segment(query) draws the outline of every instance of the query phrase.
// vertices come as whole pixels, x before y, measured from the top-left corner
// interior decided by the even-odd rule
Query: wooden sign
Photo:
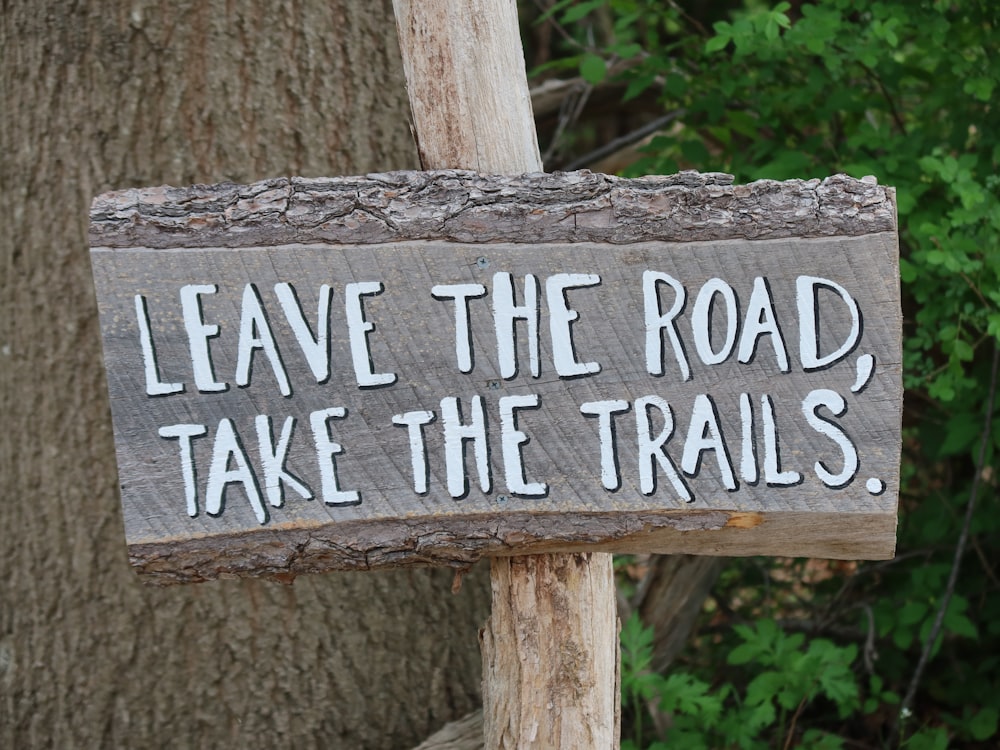
[[[849,178],[733,186],[728,176],[695,173],[628,181],[587,172],[505,178],[444,171],[121,191],[97,197],[91,213],[91,242],[130,556],[137,569],[163,582],[419,564],[467,565],[482,555],[598,549],[602,550],[882,558],[893,555],[900,460],[901,324],[893,191]]]

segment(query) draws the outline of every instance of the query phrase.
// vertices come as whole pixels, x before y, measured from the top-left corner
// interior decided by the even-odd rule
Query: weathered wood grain
[[[502,748],[618,748],[620,731],[619,660],[617,648],[608,647],[618,641],[618,620],[614,602],[613,560],[610,555],[588,553],[581,555],[530,555],[511,558],[508,565],[495,567],[490,626],[481,631],[484,672],[485,747],[498,750]],[[609,605],[595,610],[582,606],[574,597]]]
[[[483,729],[484,717],[482,708],[446,725],[412,750],[484,750],[484,733]]]
[[[393,242],[323,241],[325,208],[311,225],[296,211],[304,244],[262,245],[259,238],[282,236],[288,217],[256,209],[253,225],[207,218],[227,213],[191,196],[241,193],[237,188],[194,188],[151,203],[147,191],[127,191],[95,200],[92,259],[99,301],[130,555],[138,569],[165,582],[250,574],[264,575],[433,563],[465,567],[480,556],[593,549],[723,554],[784,554],[855,558],[892,556],[898,486],[901,372],[897,246],[893,231],[860,232],[892,212],[891,190],[858,209],[852,235],[672,242],[649,240],[660,206],[692,206],[711,179],[689,175],[643,194],[641,203],[616,202],[620,222],[604,229],[625,242],[573,242],[580,220],[564,202],[562,222],[542,211],[562,241],[539,241],[532,225],[509,230],[503,243],[431,240],[424,191],[393,197]],[[532,372],[527,321],[516,322],[517,373],[506,372],[495,318],[500,282],[511,279],[521,306],[529,275],[538,279],[537,373]],[[666,326],[661,333],[663,374],[650,373],[646,273],[668,274],[683,286],[686,299],[674,321],[683,352],[675,351]],[[820,352],[831,352],[851,334],[850,308],[835,292],[816,292],[819,325],[800,321],[797,278],[825,278],[851,294],[859,310],[858,337],[850,352],[824,368],[804,368],[813,334]],[[455,398],[468,424],[477,398],[484,408],[483,442],[466,441],[464,474],[446,461],[445,400]],[[283,466],[314,497],[307,499],[282,475],[283,498],[269,503],[258,418],[269,418],[273,455],[287,419],[294,420]],[[615,416],[618,487],[604,477],[602,420],[581,411],[583,403],[621,400]],[[490,216],[532,216],[511,191],[509,179],[469,178],[502,204],[482,198]],[[179,293],[196,287],[201,346],[210,352],[212,377],[195,378],[190,328]],[[330,286],[328,373],[323,377],[307,354],[316,335],[321,284]],[[431,290],[458,284],[476,285],[483,292],[466,300],[469,361],[462,372],[456,302]],[[409,433],[392,418],[420,411],[434,412],[422,429],[426,488],[417,481]],[[667,465],[654,464],[655,488],[646,487],[642,467],[668,412],[675,426],[663,444],[681,484],[670,479]],[[858,466],[845,487],[828,487],[814,463],[835,474],[848,459],[824,425],[833,423],[857,450]],[[191,440],[197,498],[187,494],[176,426],[193,424],[206,433]],[[713,401],[727,458],[710,447],[710,424],[694,429],[696,404]],[[839,418],[820,406],[811,424],[802,402],[817,390],[840,393],[846,410]],[[731,289],[736,321],[730,354],[715,365],[696,331],[718,352],[728,339],[723,288]],[[235,434],[253,481],[240,482],[237,452],[213,454],[226,422]],[[773,316],[781,335],[758,334],[754,356],[738,362],[738,345],[747,327],[758,330]],[[324,490],[323,467],[333,445],[340,492],[360,492],[360,504]],[[842,178],[830,181],[841,204],[878,186]],[[275,285],[290,285],[308,332],[296,329]],[[325,460],[311,413],[345,409],[328,417]],[[665,315],[675,300],[672,288],[661,282],[653,293]],[[546,286],[560,274],[591,275],[584,286]],[[359,335],[350,322],[351,299],[374,330]],[[802,481],[768,486],[766,473],[799,472]],[[868,354],[875,367],[863,390],[851,391]],[[224,488],[214,510],[207,503],[212,472]],[[778,448],[768,446],[764,409],[773,413]],[[772,307],[750,309],[764,278]],[[394,384],[367,388],[363,378],[393,374]],[[822,184],[791,183],[791,194],[817,193]],[[347,293],[352,283],[382,285],[378,293]],[[477,469],[476,446],[489,445],[485,474]],[[263,345],[261,326],[274,336],[275,360]],[[782,206],[781,184],[762,191]],[[742,234],[747,229],[712,223],[715,230]],[[683,469],[686,444],[699,461]],[[465,180],[449,173],[422,184]],[[796,211],[771,226],[795,226]],[[419,173],[395,178],[399,185],[421,180]],[[618,197],[637,190],[621,181]],[[503,420],[501,405],[518,404]],[[533,187],[524,200],[539,206]],[[129,245],[140,234],[148,246]],[[749,404],[753,425],[741,416]]]
[[[520,37],[517,4],[500,0],[466,0],[460,4],[430,0],[393,0],[394,9],[414,127],[414,135],[424,169],[463,168],[482,173],[512,174],[542,171]]]

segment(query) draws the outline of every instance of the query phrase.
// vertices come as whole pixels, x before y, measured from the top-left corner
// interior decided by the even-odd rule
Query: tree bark
[[[726,563],[724,558],[688,555],[656,555],[651,558],[650,570],[640,583],[632,603],[643,621],[654,628],[654,637],[651,670],[664,674],[686,644],[706,598]]]
[[[388,4],[340,0],[153,3],[95,0],[72,3],[9,0],[0,14],[0,190],[5,210],[0,242],[0,415],[0,472],[6,489],[0,522],[0,747],[296,747],[396,748],[414,744],[433,728],[473,708],[479,694],[475,629],[487,613],[484,570],[467,577],[461,595],[450,595],[451,571],[341,574],[299,579],[293,588],[257,581],[225,581],[166,590],[142,587],[126,561],[86,234],[90,199],[104,190],[143,185],[252,180],[294,174],[311,176],[411,168],[418,164],[407,127],[404,83]]]

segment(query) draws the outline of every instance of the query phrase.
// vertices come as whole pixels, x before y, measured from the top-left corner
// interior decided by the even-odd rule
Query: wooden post
[[[619,664],[612,556],[603,552],[492,558],[492,615],[481,634],[484,668],[485,748],[618,748],[620,731]],[[529,96],[515,3],[511,0],[393,0],[421,164],[426,169],[457,168],[497,174],[529,173],[542,171]]]

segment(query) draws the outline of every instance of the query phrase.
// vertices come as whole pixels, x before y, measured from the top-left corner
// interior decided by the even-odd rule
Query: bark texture
[[[725,565],[725,559],[716,557],[683,555],[657,555],[652,558],[649,573],[642,579],[632,605],[638,610],[643,622],[654,627],[653,657],[650,666],[654,672],[664,674],[687,643],[705,600]]]
[[[4,487],[0,524],[0,747],[295,747],[396,748],[414,744],[442,723],[474,707],[480,677],[475,633],[487,610],[484,575],[472,574],[458,597],[450,594],[451,571],[341,574],[299,579],[293,588],[259,581],[229,581],[163,590],[142,587],[126,560],[87,243],[88,208],[93,194],[132,186],[257,180],[290,174],[316,176],[412,168],[417,162],[408,129],[404,86],[389,4],[341,1],[151,2],[9,0],[0,15],[0,187],[5,210],[0,242],[0,415],[0,472]]]
[[[229,184],[119,191],[98,196],[92,207],[91,245],[113,247],[237,247],[322,242],[348,245],[422,239],[466,243],[523,242],[603,242],[619,244],[653,241],[678,242],[855,236],[896,231],[894,191],[868,178],[858,180],[841,174],[821,180],[760,181],[734,186],[731,174],[690,172],[628,180],[587,171],[498,177],[459,170],[424,171],[326,179],[274,179],[250,185]]]

